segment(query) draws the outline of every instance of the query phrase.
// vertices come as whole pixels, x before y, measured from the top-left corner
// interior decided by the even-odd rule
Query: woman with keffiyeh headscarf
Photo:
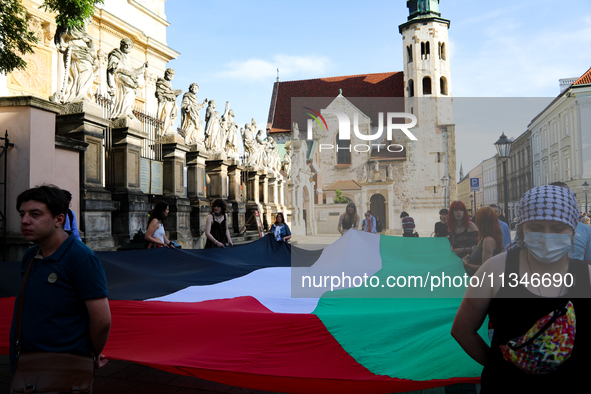
[[[591,348],[591,283],[589,266],[580,260],[569,260],[568,253],[572,248],[572,240],[579,212],[575,196],[570,190],[556,186],[540,186],[526,192],[520,202],[517,213],[517,239],[505,252],[491,258],[474,274],[484,282],[468,288],[453,324],[452,334],[469,356],[484,366],[482,374],[482,393],[542,392],[549,393],[573,391],[587,384],[588,355]],[[476,333],[488,316],[495,333],[490,346]]]

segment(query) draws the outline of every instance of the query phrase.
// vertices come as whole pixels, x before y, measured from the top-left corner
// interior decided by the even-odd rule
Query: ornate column
[[[228,199],[228,167],[230,163],[225,160],[206,160],[207,190],[207,197],[211,199],[215,199],[219,198],[224,199]]]
[[[112,199],[119,202],[119,209],[113,212],[113,235],[120,245],[128,243],[139,230],[145,231],[147,227],[148,216],[150,209],[149,198],[140,189],[140,169],[141,147],[142,142],[148,135],[143,130],[142,123],[125,118],[121,118],[113,121],[112,128],[113,163],[115,168],[112,189]]]
[[[259,190],[260,180],[260,176],[263,172],[254,167],[246,167],[247,174],[247,178],[248,186],[247,192],[246,215],[246,220],[249,220],[257,209],[262,216],[262,207],[259,201],[260,192]],[[257,228],[256,224],[253,219],[250,224],[248,228],[250,230],[256,230]]]
[[[228,205],[233,207],[232,214],[233,232],[237,234],[245,223],[246,205],[243,199],[241,187],[241,174],[244,169],[243,166],[238,165],[238,161],[234,161],[228,168],[229,184]]]
[[[269,224],[272,223],[275,216],[281,209],[278,202],[278,180],[279,174],[271,172],[268,179],[268,198],[269,202],[267,206],[268,210],[268,216]]]
[[[184,170],[186,159],[186,155],[189,149],[184,143],[184,139],[178,134],[172,134],[163,137],[162,143],[163,161],[163,185],[164,199],[169,205],[170,211],[164,224],[169,239],[174,240],[186,248],[193,248],[193,241],[190,226],[190,218],[192,210],[189,200],[185,195],[184,184]]]
[[[114,245],[114,240],[112,232],[112,212],[116,209],[116,205],[112,198],[111,192],[104,187],[104,176],[105,160],[104,149],[105,132],[111,121],[104,118],[102,108],[89,100],[85,100],[65,105],[61,114],[56,117],[56,134],[79,140],[88,144],[87,150],[81,153],[80,189],[80,216],[78,225],[83,235],[83,242],[94,250],[112,249]]]
[[[271,211],[269,203],[269,174],[267,170],[263,169],[259,176],[259,201],[262,206],[262,211],[260,211],[261,216],[261,220],[263,224],[263,227],[267,228],[270,223],[271,217]]]
[[[188,179],[187,184],[187,192],[191,207],[192,207],[190,225],[191,231],[194,238],[200,237],[205,231],[206,218],[210,212],[210,203],[206,196],[205,189],[206,167],[206,162],[209,158],[203,145],[190,145],[190,151],[186,154],[187,166],[187,175]]]
[[[207,160],[206,163],[207,189],[207,197],[212,201],[219,198],[224,200],[228,200],[228,167],[230,163],[223,158],[213,160]],[[229,204],[227,213],[228,219],[228,227],[231,228],[233,227],[232,219],[233,207]]]

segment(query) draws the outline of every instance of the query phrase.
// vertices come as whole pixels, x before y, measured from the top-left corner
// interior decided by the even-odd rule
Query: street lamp
[[[503,182],[504,196],[505,216],[506,220],[509,220],[508,209],[508,189],[506,169],[506,163],[509,156],[512,143],[512,141],[507,138],[503,132],[501,136],[498,141],[494,144],[501,159],[503,159]]]
[[[474,214],[474,206],[473,208],[474,202],[474,197],[471,193],[470,195],[470,199],[471,213],[472,217]]]
[[[587,213],[588,211],[587,191],[589,185],[586,181],[585,181],[583,185],[582,184],[585,195],[585,208],[584,212]]]
[[[444,192],[445,190],[444,199],[444,208],[447,208],[448,206],[447,200],[449,185],[449,178],[446,173],[446,175],[443,176],[441,180],[444,182]]]

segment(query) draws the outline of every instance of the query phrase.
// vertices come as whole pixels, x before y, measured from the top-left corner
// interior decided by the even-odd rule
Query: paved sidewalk
[[[237,394],[282,394],[235,387],[194,377],[182,376],[126,361],[110,360],[106,366],[96,371],[93,394],[214,394],[218,393]],[[412,394],[477,394],[473,384],[458,384],[441,388],[410,392]],[[8,393],[11,376],[8,356],[0,356],[0,393]]]
[[[315,250],[322,249],[331,244],[340,238],[340,235],[328,235],[322,234],[324,235],[304,236],[296,236],[292,237],[292,243],[297,247],[308,250]]]

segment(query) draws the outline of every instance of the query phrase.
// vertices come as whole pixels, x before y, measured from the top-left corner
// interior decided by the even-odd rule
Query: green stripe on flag
[[[464,273],[461,260],[450,250],[447,238],[407,238],[382,235],[380,239],[380,252],[383,268],[374,275],[380,279],[380,283],[376,288],[368,284],[357,288],[327,292],[320,300],[314,312],[346,351],[358,362],[375,374],[404,379],[416,380],[447,379],[457,377],[478,377],[483,369],[465,353],[450,334],[452,323],[465,290],[463,286],[459,288],[451,286],[440,287],[431,292],[430,285],[424,288],[392,288],[385,285],[388,277],[412,276],[425,278],[444,274],[450,277],[463,277]],[[488,343],[486,320],[479,332]]]

